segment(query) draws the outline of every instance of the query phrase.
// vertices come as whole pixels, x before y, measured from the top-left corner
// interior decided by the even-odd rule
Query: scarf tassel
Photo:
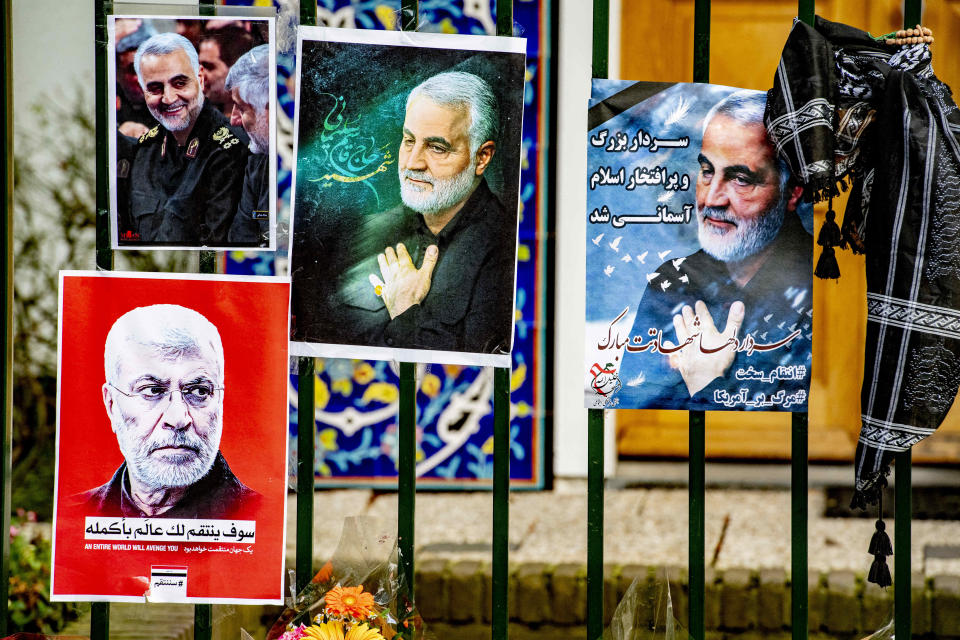
[[[893,555],[892,543],[885,529],[885,524],[883,520],[882,489],[878,502],[878,518],[875,524],[876,529],[871,540],[868,551],[874,558],[868,576],[868,581],[884,588],[892,585],[892,580],[886,557]]]
[[[841,275],[836,257],[834,247],[845,247],[846,243],[840,228],[835,221],[836,215],[832,207],[832,196],[830,202],[830,207],[826,214],[826,218],[818,234],[817,243],[823,247],[822,251],[815,268],[814,275],[822,279],[838,279]]]

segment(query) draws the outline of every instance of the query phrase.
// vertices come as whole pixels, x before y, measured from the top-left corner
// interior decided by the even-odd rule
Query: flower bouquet
[[[409,592],[398,570],[399,555],[394,532],[375,519],[366,517],[346,518],[338,546],[333,556],[294,599],[267,634],[267,640],[426,640],[431,637],[425,633],[422,620],[408,596]]]

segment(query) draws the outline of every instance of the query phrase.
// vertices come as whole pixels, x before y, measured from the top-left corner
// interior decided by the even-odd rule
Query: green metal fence
[[[510,369],[495,369],[494,399],[493,557],[491,638],[499,640],[508,638],[509,424]],[[415,442],[415,364],[400,363],[398,534],[404,599],[414,600]],[[588,482],[587,639],[596,640],[603,633],[603,411],[588,411]],[[808,637],[807,566],[807,414],[795,413],[792,417],[791,485],[792,599],[792,632],[795,639]],[[314,359],[299,358],[299,413],[312,421],[298,428],[296,572],[296,588],[300,590],[311,580],[314,471]],[[694,640],[704,639],[704,527],[705,519],[704,412],[692,411],[689,416],[689,631]],[[911,542],[911,459],[909,451],[896,457],[894,595],[896,636],[909,638],[911,626],[910,546]],[[11,399],[12,198],[12,171],[8,163],[3,173],[6,213],[4,220],[5,257],[3,263],[4,287],[4,404],[2,486],[0,493],[0,531],[9,528],[11,479]],[[109,239],[109,210],[107,136],[98,134],[96,148],[97,269],[110,270],[114,264]],[[108,129],[106,1],[94,0],[97,74],[96,127],[101,134]],[[709,82],[710,0],[695,0],[693,81]],[[608,76],[609,0],[594,0],[593,76]],[[5,82],[3,106],[5,159],[12,159],[12,120],[10,44],[11,3],[5,0],[3,13]],[[6,635],[9,538],[1,535],[3,560],[0,576],[0,635]],[[97,640],[109,638],[109,604],[92,603],[91,639]],[[212,605],[196,605],[194,638],[208,640],[212,634]],[[418,0],[401,0],[401,25],[404,30],[416,30],[418,22]],[[512,35],[512,4],[501,0],[497,9],[497,35]],[[906,0],[904,26],[920,23],[921,0]],[[316,24],[316,4],[303,1],[300,10],[300,24]],[[798,17],[812,24],[815,0],[799,0]],[[216,272],[215,252],[201,253],[201,272]],[[200,2],[201,15],[212,15],[214,2]]]

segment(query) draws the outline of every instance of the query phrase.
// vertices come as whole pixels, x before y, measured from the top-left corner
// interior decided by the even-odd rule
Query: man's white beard
[[[185,117],[174,118],[170,118],[157,108],[148,105],[148,109],[152,116],[167,130],[173,132],[181,131],[189,129],[195,121],[204,103],[204,95],[202,91],[198,91],[197,97],[191,104],[181,100],[170,107],[179,106],[181,103],[187,106]]]
[[[135,438],[131,437],[129,427],[122,425],[117,430],[118,444],[127,461],[127,470],[138,482],[152,490],[189,486],[201,479],[212,468],[219,447],[220,429],[210,437],[200,436],[191,431],[170,431],[161,428],[157,429],[161,436],[137,445]],[[176,446],[194,448],[195,455],[175,456],[171,462],[158,459],[150,456],[151,452],[163,446]]]
[[[769,245],[778,235],[783,223],[786,207],[786,198],[781,196],[776,204],[761,215],[751,220],[737,219],[727,213],[726,208],[706,207],[697,209],[698,227],[698,240],[705,253],[722,262],[737,262],[758,253]],[[707,225],[703,222],[704,214],[708,214],[711,218],[735,223],[736,227],[725,232],[719,229]]]
[[[268,126],[269,118],[267,114],[258,114],[258,125],[261,117],[267,121],[263,124],[263,131],[259,131],[259,125],[257,130],[251,131],[247,131],[250,141],[248,147],[251,153],[258,154],[265,154],[269,152],[269,141]]]
[[[474,187],[475,173],[477,161],[474,153],[470,165],[461,172],[451,178],[441,179],[434,178],[428,172],[399,169],[402,202],[409,208],[422,214],[435,214],[452,207],[466,199]],[[421,189],[407,181],[407,177],[432,184],[432,189],[425,188]]]

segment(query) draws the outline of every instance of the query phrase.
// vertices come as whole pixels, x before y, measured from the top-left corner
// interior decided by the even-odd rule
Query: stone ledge
[[[708,630],[722,632],[723,637],[789,637],[791,597],[789,575],[782,570],[731,569],[720,571],[707,569],[705,616]],[[575,637],[577,628],[582,630],[586,615],[586,566],[574,563],[555,565],[529,563],[510,566],[510,621],[520,628],[561,630],[553,638]],[[865,582],[863,575],[847,570],[809,576],[809,604],[811,637],[818,633],[847,637],[875,631],[887,623],[892,615],[893,589],[881,589]],[[490,596],[479,577],[490,569],[485,563],[471,563],[478,573],[476,579],[452,578],[454,565],[462,573],[465,568],[462,564],[433,560],[418,571],[417,596],[421,611],[431,628],[460,629],[466,636],[448,636],[470,638],[469,625],[456,616],[433,616],[433,602],[453,601],[453,590],[457,590],[456,598],[464,602],[489,602]],[[913,606],[914,633],[919,635],[933,632],[938,639],[960,638],[960,577],[941,576],[925,581],[915,576]],[[609,622],[612,610],[635,578],[640,578],[645,601],[653,602],[657,568],[639,565],[605,565],[604,572],[605,623]],[[686,570],[670,568],[671,590],[677,616],[683,624],[686,618]],[[641,611],[641,620],[652,623],[655,613],[651,611]]]

